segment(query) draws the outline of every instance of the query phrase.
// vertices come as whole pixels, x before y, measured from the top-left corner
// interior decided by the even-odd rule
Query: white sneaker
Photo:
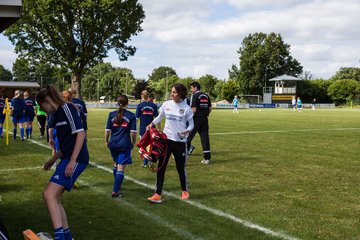
[[[206,165],[210,163],[210,160],[203,159],[202,161],[201,159],[201,163],[206,164]]]

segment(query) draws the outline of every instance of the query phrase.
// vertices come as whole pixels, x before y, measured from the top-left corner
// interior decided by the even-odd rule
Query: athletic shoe
[[[121,195],[120,191],[118,192],[112,192],[112,198],[116,198],[121,197]]]
[[[188,155],[191,155],[195,148],[193,145],[190,145],[188,152]]]
[[[40,135],[39,139],[40,138],[44,138],[44,135]]]
[[[74,184],[73,183],[73,188],[76,189],[80,188],[79,187],[78,182],[76,180]]]
[[[210,160],[203,159],[202,161],[201,159],[201,163],[206,164],[206,165],[210,163]]]
[[[140,165],[144,168],[147,168],[148,167],[147,164],[142,164]]]
[[[21,138],[21,141],[24,141],[24,138]]]
[[[154,196],[148,198],[147,200],[153,203],[160,203],[162,202],[161,197],[162,196],[156,193],[153,195]]]
[[[181,198],[185,200],[189,198],[189,194],[188,191],[182,191],[182,195]]]

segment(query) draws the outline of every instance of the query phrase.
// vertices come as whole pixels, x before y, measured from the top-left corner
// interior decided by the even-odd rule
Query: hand
[[[75,165],[75,161],[70,161],[66,167],[65,172],[65,176],[68,177],[72,176],[74,167]]]
[[[146,130],[150,130],[154,125],[152,122],[146,127]]]
[[[48,160],[44,165],[44,167],[43,167],[45,171],[47,171],[51,169],[51,168],[54,164],[56,160],[55,160],[52,158]]]

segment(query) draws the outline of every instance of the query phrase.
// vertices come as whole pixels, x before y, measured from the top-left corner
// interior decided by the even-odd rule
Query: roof
[[[302,81],[303,79],[288,75],[284,74],[284,75],[279,76],[269,79],[269,81]]]
[[[36,82],[30,82],[12,81],[0,81],[0,87],[17,88],[40,88],[40,85]]]
[[[12,24],[16,22],[21,16],[22,8],[22,0],[0,0],[0,32],[4,31],[7,28]]]

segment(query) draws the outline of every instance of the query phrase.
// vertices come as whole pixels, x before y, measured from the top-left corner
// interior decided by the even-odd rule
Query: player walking
[[[31,138],[32,136],[32,124],[35,116],[35,112],[34,107],[35,109],[35,104],[34,100],[29,97],[29,93],[28,92],[24,92],[25,111],[25,116],[26,134],[26,138]]]
[[[16,140],[17,129],[17,125],[19,125],[20,129],[20,135],[22,142],[24,139],[24,131],[23,124],[25,121],[25,105],[24,100],[21,96],[21,94],[20,90],[16,90],[15,93],[15,95],[11,102],[11,114],[14,127],[13,130],[13,139]]]

